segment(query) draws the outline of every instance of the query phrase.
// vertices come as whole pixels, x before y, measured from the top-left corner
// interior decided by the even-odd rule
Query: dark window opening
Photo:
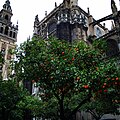
[[[12,37],[12,31],[10,31],[10,37]]]
[[[6,27],[5,26],[5,30],[4,34],[7,35],[8,35],[8,29],[10,28]]]
[[[3,33],[3,27],[0,27],[0,33]]]
[[[8,15],[5,15],[5,19],[8,20],[9,19]]]
[[[13,36],[14,39],[16,37],[16,33],[14,31]]]

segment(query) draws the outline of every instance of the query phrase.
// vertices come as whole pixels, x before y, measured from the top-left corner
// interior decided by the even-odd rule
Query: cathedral
[[[13,25],[11,21],[12,14],[13,16],[12,9],[10,3],[10,1],[8,0],[6,0],[1,11],[0,12],[0,51],[2,52],[2,56],[4,57],[5,62],[3,66],[1,64],[0,69],[1,74],[2,72],[3,79],[7,79],[7,76],[10,74],[9,65],[10,60],[13,58],[13,54],[12,56],[9,51],[15,48],[16,46],[17,39],[18,27],[18,23],[17,25]]]
[[[58,7],[56,2],[53,10],[48,14],[45,11],[45,17],[41,20],[40,21],[38,15],[35,16],[34,27],[34,31],[33,35],[35,36],[37,35],[43,38],[43,39],[47,39],[48,37],[52,36],[56,37],[61,40],[63,39],[71,43],[75,41],[82,40],[91,45],[92,41],[92,40],[105,39],[107,40],[109,46],[109,50],[107,53],[108,56],[110,56],[118,54],[120,50],[120,11],[117,10],[114,0],[111,0],[111,6],[112,14],[109,15],[96,21],[90,13],[89,8],[88,8],[87,12],[86,12],[78,6],[78,0],[63,0],[63,1]],[[5,62],[4,66],[0,65],[0,72],[2,73],[3,79],[7,79],[8,76],[10,72],[9,68],[9,64],[10,60],[14,57],[8,52],[16,47],[18,28],[18,22],[16,26],[11,22],[11,18],[13,15],[11,6],[9,0],[6,0],[1,11],[0,12],[0,51],[1,51],[5,61]],[[91,115],[87,113],[87,116],[85,112],[80,113],[79,110],[76,114],[76,120],[78,120],[83,119],[80,117],[86,116],[85,120],[86,119],[93,120]],[[105,24],[101,24],[99,23],[107,20],[112,20],[113,22],[112,28],[110,31],[106,28]],[[29,88],[29,91],[32,91],[32,96],[34,92],[35,95],[36,94],[37,88],[36,89],[34,85],[32,89],[31,87],[31,83],[26,83],[26,88]]]
[[[108,32],[108,30],[105,26],[105,23],[104,25],[98,24],[94,25],[90,24],[96,20],[90,14],[89,8],[88,7],[88,12],[86,12],[78,6],[78,0],[63,0],[63,4],[62,2],[58,7],[56,3],[55,4],[55,8],[49,14],[45,13],[45,17],[40,21],[39,22],[38,14],[35,18],[34,27],[34,34],[37,35],[41,36],[45,39],[50,36],[54,36],[58,38],[59,39],[64,39],[70,42],[74,42],[76,40],[84,40],[86,41],[89,36],[92,36],[98,38],[101,36],[102,36]]]
[[[77,40],[82,40],[88,43],[91,43],[93,39],[106,39],[108,43],[110,49],[107,51],[110,51],[106,54],[109,56],[115,55],[114,54],[118,53],[119,49],[120,35],[118,34],[119,32],[119,26],[120,22],[119,21],[120,15],[115,4],[114,0],[111,0],[111,9],[113,14],[104,17],[99,20],[95,20],[91,14],[90,15],[89,7],[87,11],[88,12],[86,12],[78,6],[78,0],[63,0],[63,1],[58,7],[56,1],[55,3],[55,7],[48,15],[46,10],[45,15],[45,16],[40,22],[38,15],[35,16],[34,27],[34,35],[36,35],[40,36],[44,39],[46,39],[51,36],[57,37],[58,39],[62,39],[66,40],[70,42],[73,42]],[[103,25],[99,23],[106,21],[107,20],[111,20],[112,22],[112,29],[110,30],[107,29],[105,25],[105,22]]]

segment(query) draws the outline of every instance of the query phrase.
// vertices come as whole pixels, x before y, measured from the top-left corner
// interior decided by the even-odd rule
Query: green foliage
[[[19,114],[17,114],[15,110],[16,110],[16,104],[20,101],[23,96],[23,94],[21,94],[21,90],[17,88],[17,87],[16,83],[15,85],[13,81],[0,81],[0,118],[4,120],[6,117],[13,119],[14,118],[18,119],[16,118],[20,119],[21,118],[18,118],[22,116],[20,111],[18,108],[17,111],[19,111]],[[19,96],[18,94],[19,92]],[[12,118],[10,117],[14,117]],[[20,116],[19,115],[20,113]]]
[[[0,83],[0,119],[3,120],[21,120],[23,119],[24,111],[27,110],[31,110],[33,113],[34,116],[37,112],[35,111],[39,109],[36,108],[38,108],[37,104],[39,104],[39,100],[29,95],[28,92],[21,87],[16,82],[12,80],[4,81],[1,80]]]
[[[41,105],[39,106],[39,110],[40,110],[38,115],[36,116],[48,119],[51,118],[53,120],[55,120],[59,118],[58,115],[58,110],[59,106],[56,98],[52,97],[54,98],[52,98],[47,101],[41,101]]]
[[[40,91],[39,96],[41,99],[42,108],[39,109],[44,111],[42,116],[48,117],[45,115],[49,114],[49,117],[54,116],[58,116],[59,118],[58,112],[60,115],[60,119],[62,120],[66,118],[76,112],[81,106],[87,102],[92,98],[96,98],[100,94],[102,95],[110,93],[112,89],[112,91],[118,91],[118,86],[120,85],[118,67],[116,67],[116,58],[112,58],[106,57],[106,43],[102,41],[93,42],[93,46],[88,46],[87,43],[81,41],[81,42],[72,45],[65,41],[58,40],[54,38],[51,38],[47,40],[43,40],[40,38],[36,37],[22,44],[16,51],[17,60],[15,66],[16,76],[17,80],[24,80],[35,81],[39,87]],[[70,111],[68,116],[66,111]],[[96,100],[98,99],[93,99]]]

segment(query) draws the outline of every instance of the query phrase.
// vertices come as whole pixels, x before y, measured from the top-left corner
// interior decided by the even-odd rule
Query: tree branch
[[[92,96],[90,93],[89,93],[85,99],[79,103],[79,105],[70,113],[69,118],[73,116],[71,115],[73,115],[77,112],[80,107],[88,101],[89,101]]]

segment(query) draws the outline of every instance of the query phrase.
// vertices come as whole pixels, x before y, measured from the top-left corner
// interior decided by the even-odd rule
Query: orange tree
[[[35,37],[31,40],[28,40],[25,42],[18,48],[16,50],[17,61],[15,62],[15,66],[16,78],[19,80],[26,80],[36,82],[39,88],[39,96],[41,99],[41,101],[48,101],[54,97],[57,101],[57,111],[58,117],[62,120],[70,119],[82,105],[91,100],[91,98],[95,98],[99,94],[106,94],[110,91],[117,91],[120,83],[119,80],[118,69],[116,66],[116,58],[110,58],[105,56],[106,48],[106,43],[98,41],[91,46],[84,42],[81,42],[73,44],[53,38],[49,38],[48,40],[43,40],[39,37]]]
[[[85,111],[85,109],[93,115],[93,117],[99,120],[102,116],[103,115],[107,113],[120,114],[117,112],[119,112],[117,108],[119,108],[120,104],[120,89],[119,84],[120,86],[120,82],[119,77],[120,79],[118,60],[119,62],[119,56],[117,55],[110,57],[106,56],[107,46],[106,42],[104,41],[98,40],[100,41],[94,41],[94,42],[91,48],[87,46],[87,48],[82,44],[78,44],[77,48],[76,46],[77,53],[75,57],[76,58],[74,62],[75,62],[75,66],[78,66],[80,73],[81,79],[77,82],[81,82],[84,84],[84,88],[85,88],[92,92],[92,102],[88,102],[88,103],[83,105],[82,107]],[[95,110],[97,113],[97,114],[93,111]],[[82,50],[81,48],[84,46],[84,47]]]

